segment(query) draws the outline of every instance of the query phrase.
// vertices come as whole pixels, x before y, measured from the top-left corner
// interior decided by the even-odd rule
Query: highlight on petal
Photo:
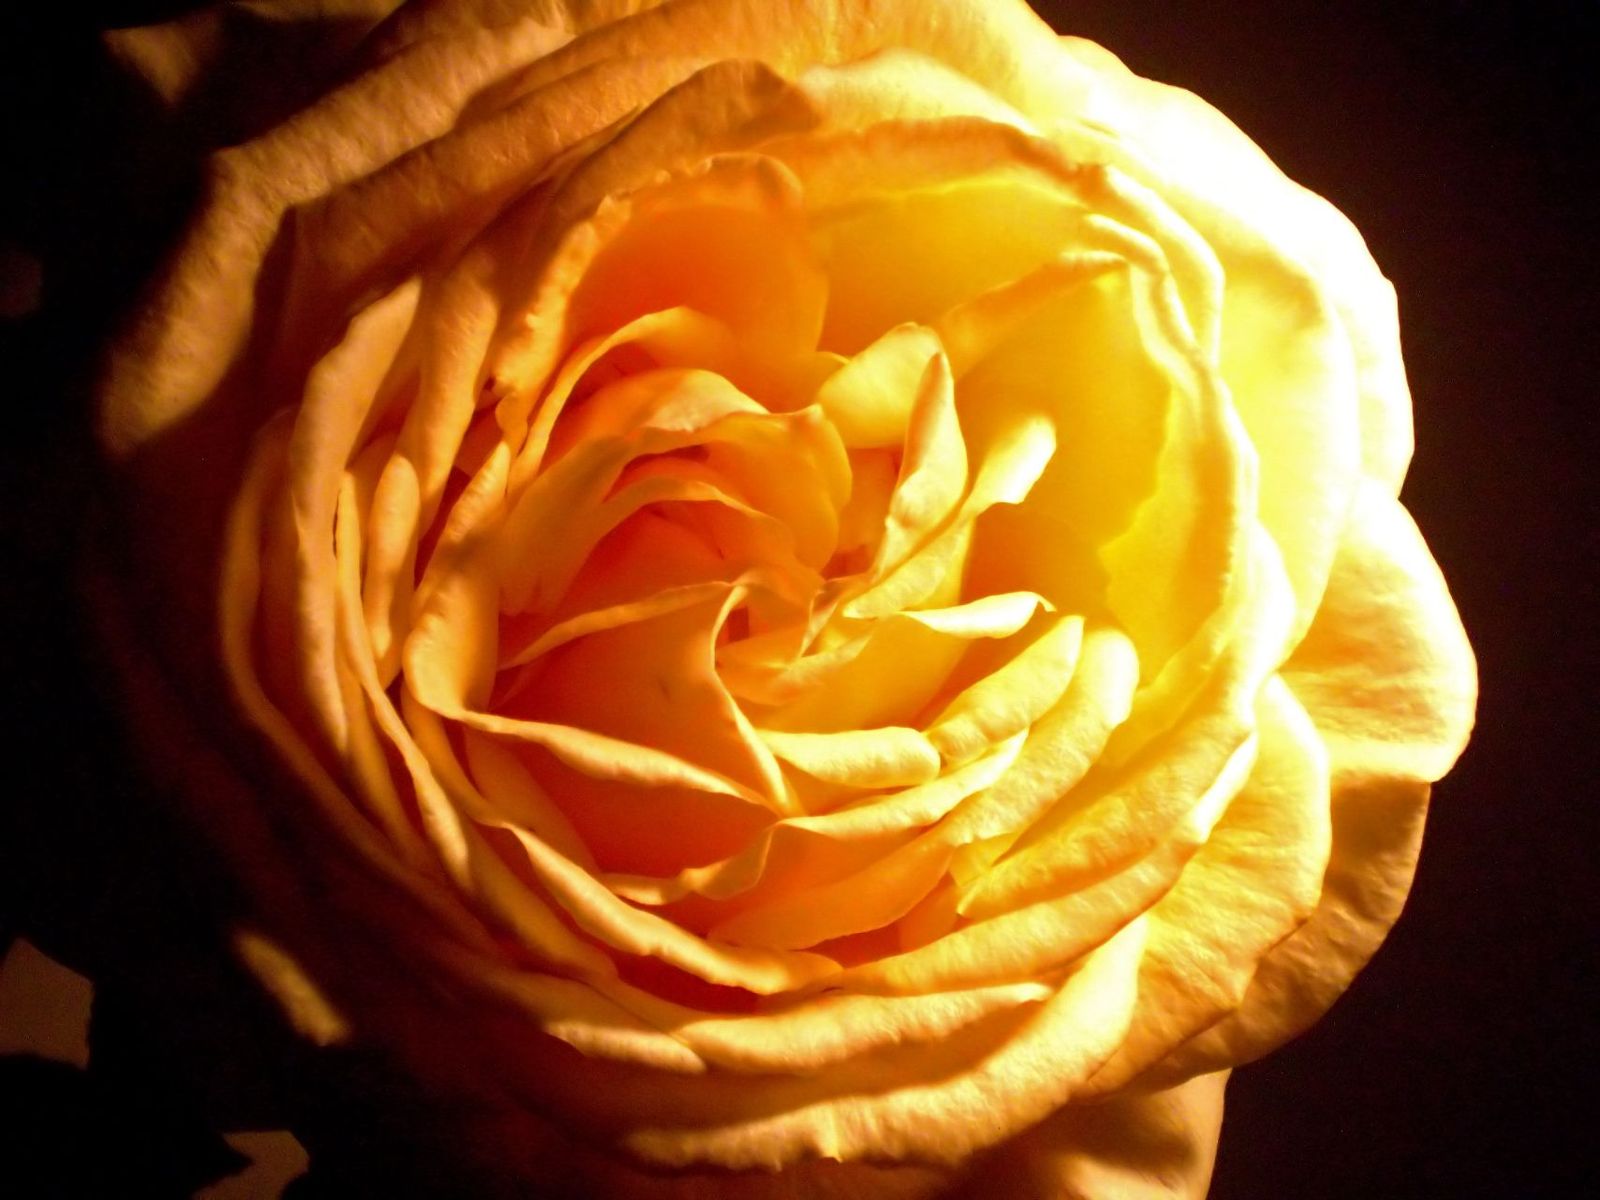
[[[940,772],[940,755],[926,737],[916,730],[893,726],[831,733],[760,732],[761,740],[787,763],[819,779],[866,788],[902,786],[927,782]]]
[[[1316,726],[1328,752],[1331,775],[1331,852],[1318,903],[1305,924],[1264,958],[1235,1013],[1175,1052],[1153,1072],[1165,1077],[1210,1063],[1252,1060],[1309,1026],[1343,992],[1397,919],[1412,882],[1429,796],[1429,782],[1452,764],[1470,727],[1475,689],[1473,661],[1442,580],[1409,518],[1381,485],[1367,484],[1361,490],[1313,628],[1285,666],[1283,677]]]
[[[1475,666],[1466,638],[1440,573],[1407,512],[1377,484],[1366,484],[1358,492],[1321,606],[1307,634],[1285,665],[1285,678],[1321,730],[1337,772],[1426,781],[1442,777],[1460,753],[1471,727],[1476,691]]]
[[[996,1133],[1025,1127],[1062,1104],[1119,1038],[1135,999],[1130,980],[1142,946],[1142,925],[1137,922],[1086,961],[1015,1037],[981,1063],[955,1072],[954,1078],[908,1079],[902,1087],[875,1095],[857,1094],[817,1102],[764,1118],[729,1117],[721,1126],[707,1129],[647,1127],[627,1136],[628,1147],[650,1161],[670,1166],[705,1160],[735,1169],[770,1168],[796,1157],[819,1156],[847,1161],[882,1155],[896,1159],[951,1163],[996,1140]],[[1008,1097],[1002,1109],[983,1102],[998,1095]]]

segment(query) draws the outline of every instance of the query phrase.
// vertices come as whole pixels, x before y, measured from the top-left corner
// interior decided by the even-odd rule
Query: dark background
[[[1437,789],[1412,900],[1389,942],[1329,1017],[1299,1041],[1234,1077],[1213,1192],[1214,1200],[1575,1196],[1592,1187],[1597,1142],[1587,1100],[1597,1069],[1597,856],[1596,591],[1595,391],[1600,374],[1600,208],[1589,180],[1600,136],[1599,46],[1580,18],[1592,4],[1135,2],[1039,3],[1055,26],[1103,42],[1140,73],[1192,88],[1237,121],[1291,176],[1332,200],[1354,220],[1398,290],[1419,444],[1404,496],[1444,568],[1479,656],[1483,690],[1475,738],[1458,767]],[[93,815],[73,794],[116,795],[110,744],[76,732],[74,759],[63,762],[57,724],[96,665],[66,659],[62,551],[82,467],[61,441],[76,421],[79,370],[115,303],[146,263],[125,247],[159,228],[183,181],[111,195],[74,148],[117,127],[128,99],[74,72],[86,29],[185,7],[172,3],[81,3],[0,15],[0,234],[35,251],[95,238],[80,220],[85,209],[121,206],[116,243],[91,258],[103,301],[48,281],[40,314],[0,324],[5,417],[0,600],[8,639],[4,726],[49,772],[17,778],[15,796],[49,794],[48,812],[0,798],[0,939],[18,923],[45,946],[72,955],[71,918],[48,899],[49,867],[35,851],[46,837],[104,838],[117,818]],[[98,1126],[74,1109],[72,1132],[51,1134],[91,1151],[128,1120],[123,1109]],[[109,890],[149,887],[110,878]]]

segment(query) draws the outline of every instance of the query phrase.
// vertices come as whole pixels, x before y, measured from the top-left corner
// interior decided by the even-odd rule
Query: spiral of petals
[[[293,782],[294,801],[256,800],[302,830],[303,871],[349,877],[332,915],[447,992],[507,1092],[581,1141],[654,1169],[779,1169],[816,1159],[954,1167],[1024,1131],[1061,1178],[1135,1180],[1095,1121],[1059,1123],[1080,1099],[1204,1131],[1192,1084],[1168,1100],[1128,1099],[1258,1055],[1320,1014],[1370,954],[1404,897],[1427,787],[1458,754],[1472,715],[1472,660],[1437,571],[1395,495],[1410,441],[1388,289],[1351,228],[1195,98],[1134,78],[1099,48],[1057,39],[1020,4],[709,0],[597,5],[466,0],[406,5],[368,40],[365,67],[298,117],[215,159],[197,222],[110,366],[102,412],[103,438],[142,500],[130,554],[157,567],[155,595],[217,638],[164,653],[218,663],[242,722]],[[300,985],[290,955],[257,968],[279,992]]]

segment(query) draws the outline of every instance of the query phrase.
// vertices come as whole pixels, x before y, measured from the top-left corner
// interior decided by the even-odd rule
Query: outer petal
[[[1057,109],[1056,118],[1098,124],[1129,149],[1117,153],[1121,164],[1153,186],[1227,256],[1232,233],[1241,229],[1279,249],[1290,262],[1303,265],[1317,282],[1343,326],[1353,351],[1359,395],[1364,472],[1396,492],[1411,452],[1410,402],[1400,355],[1393,289],[1379,272],[1357,231],[1333,206],[1286,178],[1231,121],[1191,93],[1134,76],[1106,50],[1076,38],[1062,42],[1067,61],[1092,73],[1093,81],[1079,109]],[[1048,121],[1049,113],[1029,111],[1036,120]]]
[[[1374,482],[1360,491],[1321,610],[1309,633],[1284,668],[1284,676],[1313,717],[1328,744],[1334,770],[1341,777],[1375,776],[1425,782],[1441,778],[1461,753],[1471,728],[1476,694],[1475,662],[1444,580],[1407,511]]]
[[[1431,780],[1443,775],[1461,751],[1472,720],[1475,685],[1474,661],[1442,578],[1405,510],[1375,483],[1360,494],[1321,611],[1282,675],[1307,710],[1328,748],[1332,780],[1332,851],[1318,906],[1304,926],[1263,960],[1237,1012],[1178,1051],[1155,1071],[1163,1079],[1257,1057],[1307,1027],[1331,1005],[1370,957],[1400,912],[1414,870]]]
[[[1223,1092],[1228,1072],[1199,1076],[1167,1090],[1124,1093],[1102,1104],[1066,1108],[980,1162],[970,1182],[958,1195],[965,1200],[1201,1200],[1208,1190],[1223,1112]]]

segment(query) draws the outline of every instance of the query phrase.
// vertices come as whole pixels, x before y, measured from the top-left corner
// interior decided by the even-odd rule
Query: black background
[[[1404,495],[1445,571],[1480,659],[1482,697],[1473,745],[1436,793],[1412,900],[1390,940],[1332,1014],[1299,1041],[1234,1077],[1214,1187],[1214,1200],[1573,1196],[1591,1188],[1597,1140],[1586,1102],[1596,1073],[1596,855],[1600,847],[1595,761],[1597,508],[1594,483],[1600,209],[1589,181],[1600,133],[1596,52],[1577,3],[1234,4],[1101,2],[1037,4],[1057,28],[1103,42],[1140,73],[1192,88],[1231,116],[1293,177],[1331,199],[1353,219],[1398,290],[1419,447]],[[96,665],[72,660],[63,553],[82,466],[70,451],[83,364],[107,315],[146,260],[112,245],[97,265],[103,300],[47,276],[44,310],[27,320],[0,323],[4,416],[1,593],[7,650],[4,729],[21,742],[14,795],[0,798],[0,939],[18,927],[70,960],[75,918],[61,902],[52,848],[117,826],[102,812],[114,750],[79,731],[67,742],[58,732]],[[86,209],[122,204],[122,233],[159,230],[168,195],[107,197],[76,150],[116,129],[124,97],[89,83],[77,68],[84,30],[184,7],[173,2],[7,7],[1,28],[0,234],[45,253],[95,236],[78,223]],[[79,1111],[49,1136],[91,1152],[121,1117],[96,1122]],[[91,919],[113,920],[101,895]]]

